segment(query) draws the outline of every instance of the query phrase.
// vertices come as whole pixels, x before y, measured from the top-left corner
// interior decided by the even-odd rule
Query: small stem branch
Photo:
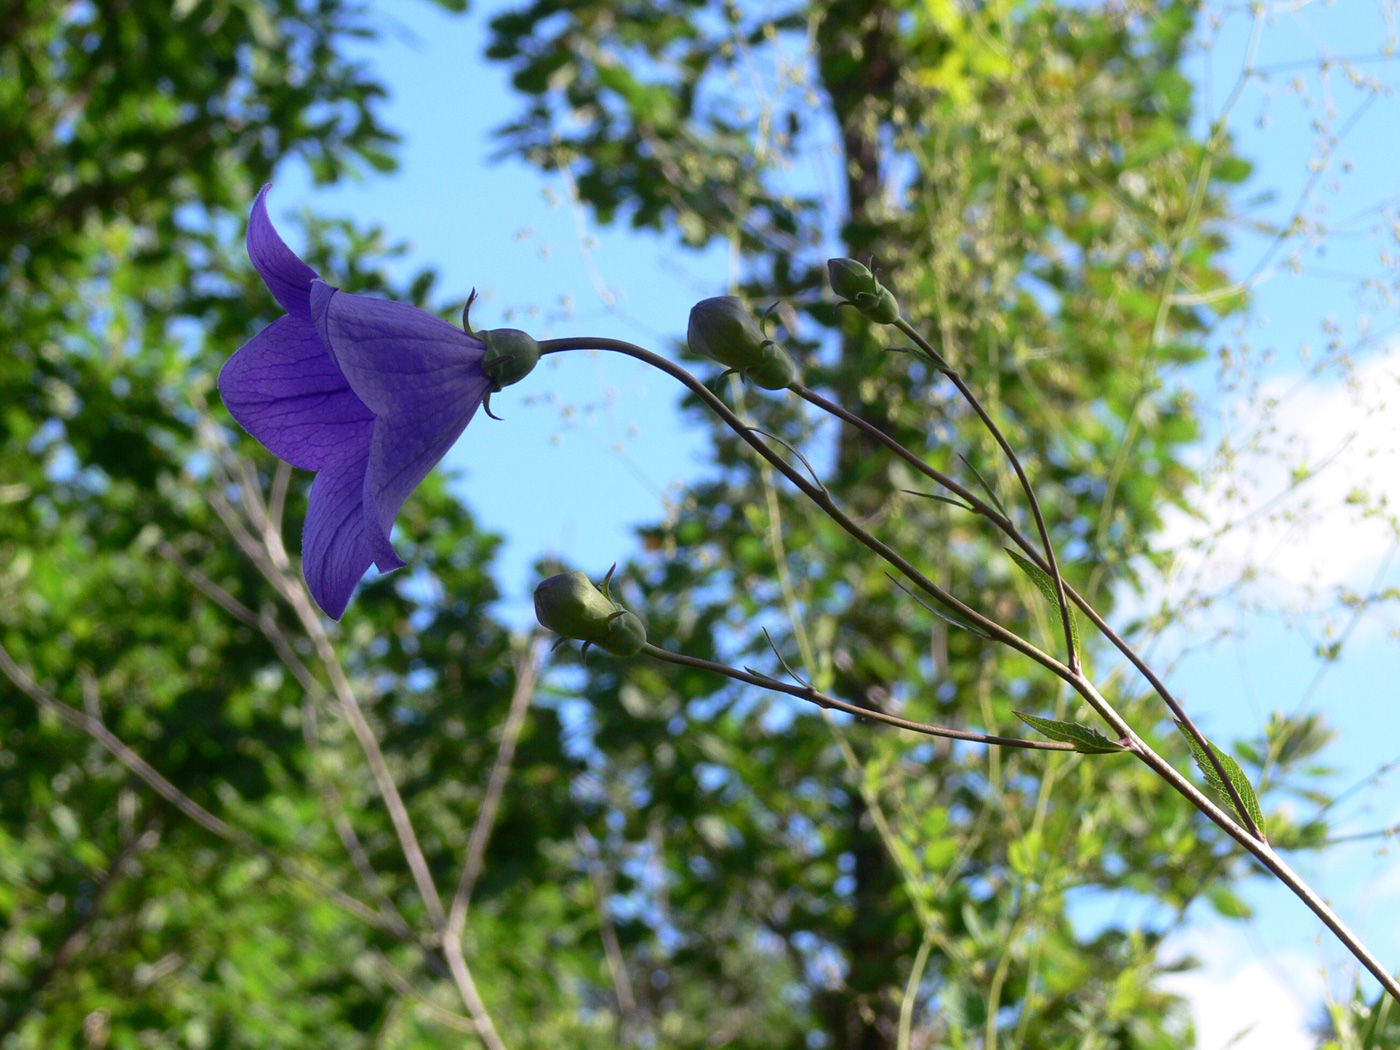
[[[596,841],[581,824],[575,831],[575,837],[583,854],[591,886],[606,961],[613,984],[622,1026],[629,1024],[637,1008],[635,995],[607,903],[609,892],[604,867]]]
[[[506,1050],[505,1045],[495,1028],[464,957],[461,938],[443,942],[443,950],[455,983],[472,1019],[477,1027],[477,1034],[489,1050]]]
[[[733,431],[848,534],[896,569],[923,591],[995,640],[1004,644],[1068,681],[1072,681],[1074,673],[1056,659],[966,604],[928,578],[898,552],[863,528],[841,509],[827,490],[804,477],[771,448],[698,378],[682,367],[660,355],[625,341],[599,337],[571,337],[543,341],[540,345],[543,354],[582,349],[600,349],[621,353],[649,364],[675,378],[699,397]]]
[[[817,407],[856,428],[883,445],[917,470],[968,503],[974,511],[991,521],[1041,569],[1054,576],[1054,566],[1018,528],[1010,518],[963,486],[931,466],[915,453],[868,421],[800,384],[793,387],[795,393]],[[1232,803],[1251,834],[1262,841],[1266,840],[1263,830],[1257,826],[1206,737],[1166,686],[1145,661],[1071,585],[1061,579],[1061,585],[1066,595],[1090,620],[1095,626],[1144,677],[1170,710],[1173,716],[1193,738],[1208,757],[1226,787]]]
[[[1056,590],[1067,652],[1067,665],[1076,674],[1080,668],[1080,657],[1075,647],[1069,607],[1065,592],[1065,586],[1037,497],[1014,449],[957,370],[950,365],[905,319],[899,318],[894,325],[921,349],[943,374],[950,379],[1002,450],[1017,476],[1032,512],[1052,579]]]
[[[317,611],[302,586],[292,590],[292,606],[317,652],[318,657],[326,671],[334,694],[344,715],[349,722],[369,765],[378,790],[396,832],[400,845],[433,927],[440,930],[445,924],[445,914],[441,900],[406,807],[375,734],[363,712]]]
[[[396,935],[410,939],[415,935],[388,893],[353,827],[339,792],[328,777],[317,769],[320,746],[318,722],[311,695],[307,694],[302,703],[303,735],[311,762],[310,779],[319,787],[327,813],[363,883],[389,922]]]
[[[504,1045],[475,984],[463,951],[463,936],[471,894],[484,864],[484,858],[536,683],[544,652],[543,638],[532,638],[515,658],[516,681],[497,752],[468,842],[464,864],[442,931],[442,945],[455,983],[481,1038],[490,1050],[504,1050]]]
[[[858,717],[877,721],[902,729],[924,735],[999,746],[1052,751],[1075,751],[1074,745],[1068,743],[1012,738],[915,722],[856,705],[836,698],[807,686],[793,686],[776,679],[741,670],[700,658],[669,651],[648,643],[641,649],[641,654],[678,665],[702,669],[743,682],[803,699],[823,708],[839,710]]]
[[[209,493],[209,501],[241,549],[290,605],[314,647],[331,683],[331,690],[355,734],[400,843],[401,849],[434,929],[441,932],[447,919],[440,897],[407,810],[378,741],[363,712],[303,580],[291,575],[285,552],[256,486],[249,482],[241,490],[254,528],[261,534],[256,539],[220,492]],[[207,421],[201,429],[203,439],[214,454],[216,464],[233,457],[236,474],[239,463],[217,429]]]

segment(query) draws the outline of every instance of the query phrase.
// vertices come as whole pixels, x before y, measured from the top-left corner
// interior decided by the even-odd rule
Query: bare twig
[[[61,701],[40,687],[29,674],[16,663],[4,647],[0,644],[0,671],[22,692],[38,705],[91,737],[104,747],[129,770],[179,811],[214,835],[261,855],[289,874],[307,882],[347,911],[376,928],[389,928],[385,917],[366,904],[327,882],[303,866],[264,844],[242,829],[233,826],[206,810],[165,778],[107,728],[100,720]]]
[[[469,1018],[448,1009],[435,1002],[416,989],[412,985],[382,953],[375,951],[372,956],[381,975],[401,996],[425,1008],[434,1019],[445,1025],[463,1033],[474,1034],[479,1030],[476,1023]]]
[[[348,817],[338,790],[330,780],[316,771],[314,757],[320,749],[320,742],[317,719],[311,696],[307,695],[302,705],[304,739],[313,757],[311,775],[321,792],[329,815],[347,853],[366,887],[399,936],[412,939],[414,935],[411,928],[385,889],[381,878],[372,863]]]
[[[226,590],[188,562],[168,540],[161,539],[156,546],[157,552],[177,568],[192,586],[226,611],[241,623],[262,633],[273,647],[283,664],[308,694],[319,694],[323,690],[272,615],[266,611],[255,613]]]
[[[593,894],[605,956],[622,1020],[625,1024],[635,1014],[637,1003],[607,903],[609,891],[603,866],[596,841],[586,828],[579,826],[574,833],[583,855]]]
[[[463,953],[463,935],[471,894],[479,876],[518,742],[533,694],[544,652],[543,636],[532,638],[515,658],[516,681],[497,752],[468,842],[463,868],[451,904],[450,912],[443,927],[442,946],[460,993],[477,1026],[478,1033],[491,1050],[505,1049],[480,996]]]
[[[545,649],[544,636],[536,636],[530,640],[514,661],[516,681],[506,719],[501,730],[501,739],[480,806],[469,837],[463,868],[452,901],[444,937],[460,939],[464,928],[471,895],[483,866],[485,851],[492,833],[515,751],[533,695]]]
[[[301,578],[292,575],[279,536],[272,531],[261,493],[253,494],[246,486],[239,486],[253,526],[262,537],[255,538],[231,504],[218,489],[208,492],[209,502],[242,551],[290,605],[312,643],[330,681],[332,693],[350,725],[365,756],[433,928],[443,930],[446,914],[406,807],[376,737],[361,708],[323,624]],[[207,419],[200,431],[216,465],[217,476],[245,475],[216,427]],[[231,471],[221,465],[228,459],[235,459]]]
[[[208,420],[200,431],[214,455],[217,472],[225,477],[239,475],[245,480],[241,488],[251,524],[262,538],[257,540],[228,500],[217,490],[209,493],[209,501],[241,549],[288,603],[311,641],[329,680],[332,692],[352,729],[364,755],[433,928],[440,933],[442,950],[452,977],[487,1050],[505,1050],[463,955],[460,933],[449,935],[447,914],[406,807],[377,738],[360,705],[321,618],[300,575],[294,573],[280,538],[280,530],[263,499],[248,471],[235,458],[216,427]],[[223,469],[222,462],[234,459],[232,469]]]

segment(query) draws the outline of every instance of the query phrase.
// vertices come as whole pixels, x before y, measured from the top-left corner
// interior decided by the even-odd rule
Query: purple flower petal
[[[318,280],[311,291],[312,313],[321,334],[354,391],[376,415],[363,494],[370,540],[380,570],[403,565],[388,539],[394,519],[410,493],[424,479],[460,435],[493,384],[480,369],[485,345],[461,330],[417,308],[405,304],[343,293]]]
[[[372,562],[384,573],[406,565],[390,544],[389,532],[405,500],[454,443],[494,383],[481,371],[485,344],[430,314],[405,304],[341,293],[323,282],[278,236],[267,214],[265,186],[254,201],[246,244],[254,266],[287,314],[256,335],[223,366],[217,385],[233,418],[272,452],[294,466],[315,470],[303,538],[303,571],[312,596],[324,612],[339,620],[357,583]]]
[[[317,272],[295,255],[282,240],[275,230],[267,213],[265,198],[272,187],[269,183],[263,187],[256,198],[250,218],[246,243],[249,256],[259,274],[280,305],[291,315],[309,319],[309,296],[311,283],[318,278]]]
[[[377,561],[386,550],[393,554],[388,538],[394,521],[407,498],[439,462],[463,431],[492,384],[483,374],[474,390],[463,395],[463,399],[426,408],[420,417],[379,417],[375,421],[363,494],[371,540],[375,545]]]
[[[310,490],[307,515],[302,541],[303,573],[313,598],[327,615],[339,621],[356,585],[374,559],[363,506],[363,482],[366,466],[365,457],[352,457],[318,472]]]
[[[311,289],[311,309],[316,326],[352,389],[377,416],[438,415],[445,405],[485,396],[477,392],[483,377],[481,366],[485,345],[452,325],[420,309],[404,303],[344,293],[318,280]]]
[[[230,358],[219,372],[218,387],[225,406],[244,429],[280,458],[299,468],[319,470],[351,455],[362,457],[368,446],[374,416],[350,388],[310,321],[288,314],[262,330]]]

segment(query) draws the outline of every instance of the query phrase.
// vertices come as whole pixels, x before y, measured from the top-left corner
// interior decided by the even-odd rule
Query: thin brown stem
[[[210,493],[210,502],[242,550],[293,609],[328,676],[332,692],[357,738],[399,841],[402,853],[439,939],[447,967],[488,1050],[506,1050],[494,1026],[463,955],[460,935],[447,937],[447,915],[408,812],[376,736],[361,707],[323,623],[302,579],[294,575],[277,527],[260,492],[248,492],[249,480],[243,489],[253,526],[261,535],[261,542],[254,538],[221,492]],[[203,436],[215,453],[215,464],[233,455],[212,424],[203,427]],[[235,461],[233,469],[220,473],[248,475]]]
[[[257,629],[266,637],[306,694],[303,719],[305,736],[309,747],[314,751],[318,745],[314,712],[310,705],[311,698],[324,692],[269,612],[255,613],[185,560],[169,541],[161,540],[156,550],[177,568],[194,587],[247,626]],[[320,786],[332,822],[358,872],[397,936],[411,940],[416,936],[384,889],[340,803],[339,797],[333,786],[322,779]],[[442,961],[430,955],[431,962],[440,967]]]
[[[477,1028],[477,1034],[489,1050],[508,1050],[493,1023],[479,992],[470,969],[464,958],[461,938],[447,939],[442,947],[455,983],[472,1019]]]
[[[413,934],[411,928],[386,890],[347,814],[339,792],[329,779],[316,769],[316,759],[320,749],[320,736],[311,694],[303,698],[303,737],[311,757],[311,778],[319,789],[329,816],[351,861],[365,886],[391,924],[396,935],[411,938]]]
[[[1010,518],[963,486],[928,464],[918,455],[865,419],[798,383],[793,388],[798,396],[856,428],[883,445],[917,470],[968,503],[972,510],[991,521],[1029,557],[1041,570],[1052,574],[1052,567],[1039,550],[1016,526]],[[1206,737],[1166,686],[1145,661],[1069,583],[1060,579],[1067,598],[1086,615],[1096,627],[1143,676],[1168,707],[1172,714],[1208,757],[1226,787],[1232,803],[1251,834],[1262,841],[1267,841],[1263,830],[1257,826]]]
[[[303,588],[299,587],[293,593],[293,609],[310,639],[330,681],[332,692],[351,727],[364,754],[399,841],[404,856],[434,928],[442,930],[446,918],[440,897],[406,807],[378,740],[363,711],[317,611]]]
[[[507,715],[501,729],[501,738],[481,803],[469,837],[463,868],[452,901],[443,937],[461,940],[471,896],[484,864],[485,852],[491,836],[514,756],[534,692],[544,652],[543,637],[531,639],[515,661],[516,681]]]
[[[674,664],[706,670],[742,682],[803,699],[825,709],[833,709],[923,735],[1015,748],[1055,751],[1075,751],[1074,744],[1013,738],[916,722],[840,700],[806,685],[794,686],[771,677],[741,670],[701,658],[674,652],[646,643],[639,653]]]
[[[482,1039],[491,1050],[504,1050],[504,1046],[475,984],[463,951],[463,936],[471,895],[484,864],[485,855],[537,680],[544,653],[543,638],[532,638],[517,655],[515,661],[516,681],[497,752],[468,842],[463,868],[442,931],[442,944],[455,982]]]
[[[372,957],[382,977],[404,998],[423,1008],[437,1021],[457,1031],[469,1034],[476,1034],[479,1030],[477,1024],[469,1018],[445,1008],[435,1002],[413,987],[386,956],[376,950]]]
[[[291,606],[311,642],[330,681],[331,690],[356,737],[396,833],[402,851],[434,929],[443,930],[447,916],[407,810],[375,734],[365,716],[332,643],[302,580],[292,576],[278,535],[272,529],[261,494],[249,491],[245,485],[241,490],[254,527],[261,535],[261,541],[254,537],[220,491],[210,492],[209,501],[242,551]],[[202,435],[218,464],[233,454],[210,423],[202,428]],[[247,475],[235,461],[232,469],[219,471],[225,475]]]
[[[1067,664],[1072,673],[1080,670],[1080,655],[1076,649],[1064,583],[1038,500],[1017,454],[998,426],[959,373],[905,319],[899,318],[894,325],[915,343],[954,385],[997,443],[1017,476],[1034,518],[1049,571],[1055,587],[1067,653]]]
[[[574,835],[584,856],[606,960],[623,1025],[628,1025],[636,1011],[637,1002],[613,922],[608,911],[607,901],[609,893],[604,867],[596,841],[586,828],[578,826]]]

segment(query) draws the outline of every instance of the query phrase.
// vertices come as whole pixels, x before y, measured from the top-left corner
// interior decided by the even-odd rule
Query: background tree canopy
[[[477,1041],[433,922],[343,709],[346,689],[359,699],[419,834],[430,879],[449,896],[465,854],[484,848],[466,927],[465,957],[505,1046],[1177,1048],[1194,1042],[1182,1004],[1159,987],[1161,935],[1203,894],[1227,917],[1247,911],[1233,889],[1251,870],[1213,827],[1126,757],[1005,752],[916,741],[661,664],[593,658],[585,675],[560,666],[525,714],[515,687],[532,657],[493,613],[495,539],[432,477],[399,517],[409,576],[365,584],[333,635],[301,617],[276,582],[283,519],[293,576],[307,486],[230,424],[212,389],[219,363],[278,311],[242,256],[241,227],[256,189],[281,165],[303,162],[320,182],[393,167],[395,138],[375,114],[385,87],[346,49],[375,25],[355,4],[243,0],[225,3],[6,4],[0,18],[0,391],[0,643],[12,659],[0,695],[0,1047],[433,1047]],[[546,169],[566,168],[596,219],[664,231],[691,248],[728,244],[735,292],[767,307],[816,387],[895,434],[940,469],[1015,496],[995,449],[937,373],[890,347],[821,292],[827,255],[867,258],[991,405],[1033,472],[1068,578],[1105,612],[1134,586],[1169,504],[1183,500],[1197,420],[1180,373],[1241,300],[1220,263],[1232,191],[1250,170],[1222,130],[1200,137],[1182,61],[1197,9],[1189,3],[729,3],[542,0],[494,16],[488,57],[510,68],[522,111],[501,133],[501,149]],[[1010,729],[1014,709],[1087,720],[1032,664],[930,616],[717,427],[706,474],[618,574],[657,645],[777,671],[763,628],[788,663],[852,702],[944,724]],[[913,495],[914,474],[878,447],[819,426],[795,402],[730,383],[721,393],[757,425],[808,451],[834,493],[930,576],[1052,649],[1058,626],[988,533],[951,506]],[[430,304],[434,275],[393,283],[381,232],[308,216],[309,261],[344,288]],[[1265,801],[1274,841],[1308,845],[1326,828],[1276,809],[1327,737],[1312,719],[1277,722],[1243,757],[1276,768]],[[1133,679],[1111,678],[1111,697],[1185,770],[1186,746]],[[1071,903],[1106,894],[1152,903],[1158,925],[1081,920]],[[211,819],[194,821],[100,741],[108,730]],[[839,208],[802,160],[829,156]]]

